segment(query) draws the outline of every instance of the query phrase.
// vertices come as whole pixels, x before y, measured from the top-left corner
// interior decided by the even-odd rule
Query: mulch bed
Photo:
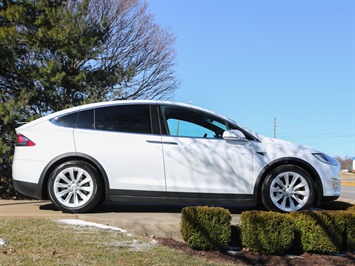
[[[314,266],[319,265],[326,266],[355,265],[355,253],[350,253],[335,255],[328,255],[310,254],[306,253],[299,255],[287,255],[281,256],[267,255],[263,255],[246,250],[223,252],[213,250],[209,251],[199,250],[194,250],[190,248],[184,243],[176,241],[172,239],[160,238],[155,239],[161,244],[180,251],[192,256],[197,256],[212,262],[240,265],[260,265],[291,266],[301,265],[304,266]]]

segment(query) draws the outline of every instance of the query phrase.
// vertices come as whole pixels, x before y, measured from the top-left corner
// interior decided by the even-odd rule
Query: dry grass
[[[8,218],[0,220],[0,238],[5,240],[7,243],[0,248],[0,265],[213,265],[200,258],[190,256],[183,253],[160,245],[148,237],[144,237],[128,236],[118,231],[97,228],[93,227],[66,225],[46,219],[23,219]]]

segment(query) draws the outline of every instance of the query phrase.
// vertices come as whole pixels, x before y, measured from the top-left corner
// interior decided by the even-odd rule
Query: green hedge
[[[182,209],[181,218],[181,231],[183,239],[191,249],[208,249],[227,250],[231,235],[231,215],[229,211],[225,209],[216,207],[186,207]]]
[[[241,216],[242,222],[241,226],[242,230],[242,244],[251,250],[265,254],[283,254],[287,252],[296,253],[308,252],[309,253],[327,254],[348,251],[355,251],[355,213],[348,211],[301,211],[288,214],[283,214],[271,212],[252,211],[250,212],[243,212]]]
[[[354,211],[343,212],[342,216],[344,217],[346,226],[345,229],[345,236],[344,236],[346,244],[346,250],[349,251],[355,252],[355,208],[352,208]]]
[[[332,253],[339,252],[345,248],[345,243],[343,243],[343,237],[345,234],[345,227],[346,223],[344,217],[341,212],[337,211],[301,211],[289,214],[289,216],[293,218],[296,228],[298,238],[295,243],[300,244],[302,251],[313,253]]]
[[[353,213],[355,213],[355,206],[350,206],[352,207],[347,208],[347,211]]]
[[[295,254],[304,252],[325,254],[348,251],[355,252],[355,207],[351,206],[344,211],[301,211],[288,214],[260,211],[247,211],[242,213],[241,217],[242,223],[238,225],[231,226],[230,222],[231,220],[230,212],[222,208],[208,207],[187,207],[182,210],[181,223],[181,232],[184,240],[188,246],[194,249],[211,249],[226,250],[228,245],[237,246],[243,246],[251,250],[264,254],[284,254],[288,252]]]
[[[242,244],[249,249],[258,252],[265,254],[283,254],[290,249],[295,238],[295,226],[291,217],[283,214],[272,212],[250,211],[248,212],[243,212],[241,216],[242,224],[241,223],[242,235]]]

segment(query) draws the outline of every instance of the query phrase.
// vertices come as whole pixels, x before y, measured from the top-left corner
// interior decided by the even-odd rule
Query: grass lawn
[[[197,257],[193,257],[186,254],[161,245],[148,237],[138,236],[131,236],[121,232],[110,229],[101,229],[96,227],[75,225],[69,225],[46,219],[39,219],[29,218],[25,219],[11,218],[0,219],[0,239],[4,239],[6,243],[0,247],[0,265],[94,265],[215,265]]]

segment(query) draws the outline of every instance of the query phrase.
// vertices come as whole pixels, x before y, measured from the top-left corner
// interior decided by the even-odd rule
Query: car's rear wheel
[[[310,175],[303,169],[297,166],[291,165],[284,165],[276,168],[270,172],[263,183],[261,195],[262,197],[262,201],[265,207],[272,211],[283,212],[289,212],[307,209],[311,206],[314,198],[314,193],[313,184]]]
[[[62,164],[55,168],[49,177],[48,188],[49,195],[53,204],[58,208],[65,212],[75,213],[76,212],[87,212],[96,206],[99,202],[101,198],[103,189],[102,182],[96,170],[90,165],[82,161],[70,161]]]

